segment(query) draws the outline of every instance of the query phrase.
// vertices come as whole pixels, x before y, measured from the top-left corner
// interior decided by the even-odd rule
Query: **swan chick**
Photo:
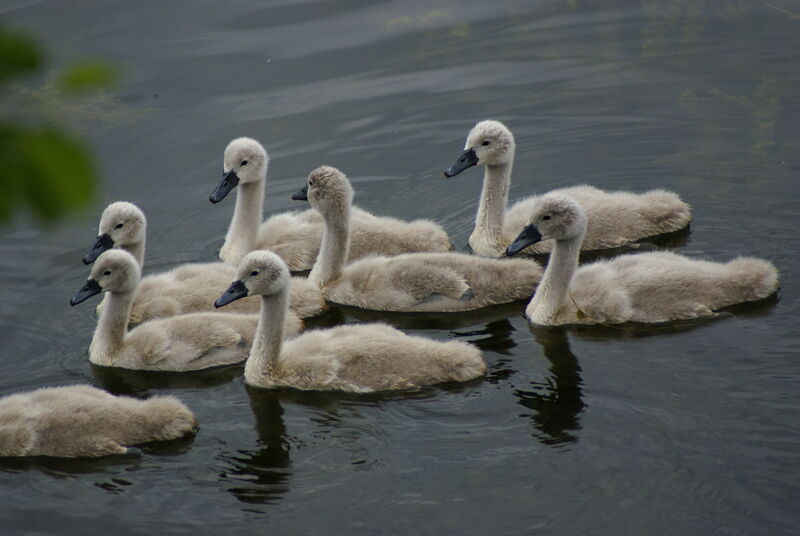
[[[182,402],[172,396],[155,396],[144,400],[112,395],[102,390],[86,385],[65,386],[41,388],[33,391],[8,395],[0,398],[0,456],[44,456],[78,458],[137,453],[131,446],[154,441],[174,440],[196,432],[197,423],[193,414]]]
[[[213,302],[220,287],[226,285],[233,277],[236,268],[221,262],[183,264],[161,273],[151,274],[143,277],[137,289],[130,313],[130,327],[157,318],[165,318],[193,312],[214,311]],[[147,222],[143,211],[134,204],[127,202],[115,202],[108,205],[101,215],[98,237],[93,247],[83,258],[84,264],[91,264],[102,252],[115,247],[126,250],[136,258],[140,268],[143,268]],[[312,287],[299,278],[293,281],[290,306],[302,319],[315,316],[326,310],[326,304],[318,288]],[[261,303],[254,298],[239,301],[232,305],[228,313],[240,313],[257,314]],[[102,310],[104,302],[98,305],[98,315]]]
[[[146,219],[141,209],[131,202],[117,201],[108,205],[101,215],[96,241],[88,252],[82,257],[82,262],[87,265],[93,263],[104,251],[116,247],[126,250],[134,256],[141,267],[143,263],[146,228]]]
[[[480,121],[469,133],[463,152],[443,174],[447,177],[452,177],[473,166],[481,165],[485,167],[483,186],[473,231],[468,242],[474,252],[483,256],[500,257],[519,231],[525,224],[538,196],[523,198],[507,209],[512,167],[515,153],[515,140],[510,130],[503,123],[493,120]],[[604,191],[588,185],[581,185],[552,191],[570,195],[585,208],[588,218],[587,234],[582,244],[582,250],[600,250],[625,246],[645,238],[677,231],[687,227],[692,219],[690,207],[673,192],[657,189],[639,194],[621,191]],[[552,241],[546,240],[529,247],[525,253],[531,254],[546,253],[552,249]]]
[[[88,280],[69,302],[74,306],[101,292],[107,293],[107,302],[99,318],[89,350],[89,361],[98,365],[142,370],[179,371],[197,370],[240,362],[247,358],[258,320],[257,315],[229,314],[214,312],[194,313],[150,321],[128,331],[130,310],[140,278],[139,266],[130,253],[120,249],[111,249],[101,254],[93,266]],[[292,313],[285,317],[287,335],[297,333],[302,327],[302,322]]]
[[[262,307],[258,329],[245,369],[245,382],[251,386],[265,388],[289,387],[304,390],[333,390],[359,393],[416,388],[446,382],[466,381],[485,375],[486,365],[480,351],[467,343],[456,341],[441,342],[409,335],[384,324],[348,325],[327,329],[309,331],[295,338],[284,341],[282,336],[283,318],[287,311],[289,271],[282,259],[270,251],[256,251],[246,255],[237,271],[237,279],[214,304],[220,307],[249,295],[261,295]]]
[[[544,276],[525,313],[531,323],[546,325],[569,324],[617,324],[627,322],[655,323],[710,316],[718,309],[738,303],[762,300],[778,290],[778,272],[774,265],[766,260],[750,257],[740,257],[724,263],[692,259],[669,252],[656,252],[626,255],[578,267],[580,247],[588,226],[585,209],[574,199],[562,193],[552,193],[539,197],[529,215],[529,222],[507,249],[507,255],[513,255],[542,240],[554,240],[554,246]]]
[[[349,181],[341,171],[329,166],[322,166],[309,173],[305,188],[295,194],[295,198],[307,200],[321,215],[325,226],[319,255],[308,279],[320,286],[326,299],[331,302],[372,310],[416,312],[447,312],[472,310],[491,305],[529,299],[541,277],[542,270],[538,263],[529,259],[514,259],[514,264],[507,259],[489,259],[451,252],[437,253],[410,253],[392,257],[382,256],[371,256],[346,264],[350,242],[350,214],[353,190]]]
[[[210,196],[211,203],[220,203],[234,188],[238,191],[232,219],[219,255],[222,261],[236,266],[246,253],[258,249],[269,249],[282,257],[293,272],[310,270],[319,252],[323,222],[314,210],[276,214],[261,223],[269,155],[257,140],[242,137],[232,140],[225,149],[222,180]],[[429,220],[420,219],[409,222],[389,217],[379,217],[354,206],[352,237],[349,261],[375,254],[392,255],[420,251],[449,251],[453,246],[446,232],[437,224]]]

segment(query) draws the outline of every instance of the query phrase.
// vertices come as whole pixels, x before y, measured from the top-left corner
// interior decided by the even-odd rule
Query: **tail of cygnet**
[[[727,263],[726,267],[730,274],[729,284],[741,295],[739,301],[757,301],[768,297],[778,290],[779,283],[778,270],[771,262],[762,259],[751,257],[739,257]]]
[[[397,237],[403,242],[403,251],[413,252],[420,251],[430,251],[437,252],[452,251],[454,247],[447,233],[443,232],[440,226],[431,220],[425,219],[419,219],[408,222],[407,232],[402,236]]]
[[[462,382],[471,380],[485,375],[487,371],[487,366],[480,351],[470,344],[460,341],[449,341],[438,349],[431,357],[429,364],[432,370],[437,370],[440,376],[448,381]],[[458,355],[460,359],[453,359],[453,355]]]
[[[655,227],[654,231],[658,232],[659,234],[677,231],[682,229],[688,225],[692,220],[691,207],[681,199],[678,195],[673,192],[661,189],[655,189],[643,194],[643,199],[645,206],[641,212]]]

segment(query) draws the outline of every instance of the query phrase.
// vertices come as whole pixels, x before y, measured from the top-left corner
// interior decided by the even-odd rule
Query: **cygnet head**
[[[214,303],[217,308],[221,307],[241,298],[253,295],[261,295],[268,296],[276,294],[289,287],[291,280],[290,273],[284,261],[276,254],[267,250],[257,250],[246,255],[241,262],[236,273],[237,280],[233,282],[227,290]]]
[[[93,246],[82,259],[84,264],[91,264],[105,251],[115,247],[123,247],[135,246],[144,242],[146,233],[146,219],[143,212],[135,205],[129,202],[119,201],[110,204],[102,213],[98,230],[98,236]]]
[[[93,266],[86,284],[70,299],[70,305],[76,305],[101,292],[130,292],[136,289],[141,277],[139,265],[133,256],[125,250],[117,249],[111,249],[101,254]]]
[[[354,194],[353,189],[345,174],[336,168],[329,166],[321,166],[310,173],[305,187],[291,197],[295,200],[307,200],[313,208],[324,215],[334,211],[341,212],[345,207],[349,207],[352,202]]]
[[[464,151],[459,157],[443,174],[447,177],[452,177],[475,165],[504,165],[513,163],[515,147],[515,142],[512,133],[503,123],[493,120],[485,120],[476,124],[468,135]]]
[[[215,204],[225,198],[236,185],[254,183],[265,180],[269,159],[267,152],[259,142],[250,138],[243,137],[232,140],[224,151],[223,175],[220,183],[210,196],[210,201]]]
[[[584,210],[572,197],[564,194],[553,193],[542,196],[536,203],[529,218],[529,224],[525,226],[515,240],[506,250],[506,254],[510,256],[516,254],[529,246],[542,240],[553,239],[557,241],[572,240],[581,241],[585,235],[588,221]]]

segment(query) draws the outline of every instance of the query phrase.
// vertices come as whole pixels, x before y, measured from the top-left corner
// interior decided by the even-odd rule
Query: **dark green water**
[[[0,533],[5,534],[313,534],[594,534],[769,535],[798,533],[800,494],[800,247],[797,235],[800,186],[800,19],[778,9],[800,12],[796,2],[731,0],[402,2],[6,1],[0,7],[3,21],[34,31],[53,53],[53,68],[74,57],[102,56],[124,67],[124,82],[114,92],[68,114],[99,156],[105,182],[95,211],[54,231],[19,225],[0,230],[0,394],[48,385],[85,382],[119,393],[177,395],[195,411],[202,427],[195,439],[147,448],[143,456],[89,461],[17,460],[0,461]],[[440,173],[458,155],[469,127],[485,117],[505,121],[515,133],[518,147],[511,198],[584,182],[611,189],[672,188],[694,206],[693,231],[666,244],[679,253],[720,261],[745,253],[770,259],[782,270],[780,298],[728,311],[715,320],[655,328],[530,330],[517,306],[449,322],[427,317],[390,319],[414,334],[466,340],[483,349],[491,368],[487,378],[464,386],[368,397],[246,390],[239,368],[188,375],[152,375],[93,369],[85,356],[94,325],[92,306],[69,308],[68,300],[89,273],[79,260],[94,238],[98,214],[108,201],[122,199],[138,203],[150,218],[146,270],[214,258],[234,203],[208,204],[227,141],[243,134],[261,139],[272,155],[266,205],[268,214],[297,207],[289,198],[318,164],[335,164],[353,179],[359,205],[382,215],[436,218],[463,249],[470,234],[482,176],[476,169],[446,181]],[[333,314],[328,322],[356,321],[348,311]]]

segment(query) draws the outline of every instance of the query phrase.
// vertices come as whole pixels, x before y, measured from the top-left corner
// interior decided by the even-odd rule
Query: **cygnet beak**
[[[224,172],[220,183],[210,196],[210,201],[213,203],[217,203],[227,196],[233,188],[237,186],[240,180],[235,171],[232,170],[226,173]]]
[[[479,160],[474,148],[471,148],[464,151],[454,163],[444,171],[444,176],[450,178],[471,167],[477,164]]]
[[[542,236],[541,234],[534,224],[529,224],[523,228],[523,229],[511,245],[508,246],[506,250],[506,255],[511,256],[515,255],[529,246],[542,240]]]
[[[110,236],[106,233],[98,236],[95,243],[87,254],[82,258],[82,262],[86,265],[93,263],[103,252],[114,247],[114,243]]]
[[[78,304],[93,296],[102,292],[102,289],[95,279],[88,279],[85,284],[70,300],[70,304],[73,306]]]
[[[223,295],[218,298],[214,303],[215,307],[219,308],[248,295],[248,290],[242,281],[238,280],[233,282]]]
[[[300,190],[292,195],[291,198],[292,200],[301,201],[308,201],[308,185],[306,185]]]

